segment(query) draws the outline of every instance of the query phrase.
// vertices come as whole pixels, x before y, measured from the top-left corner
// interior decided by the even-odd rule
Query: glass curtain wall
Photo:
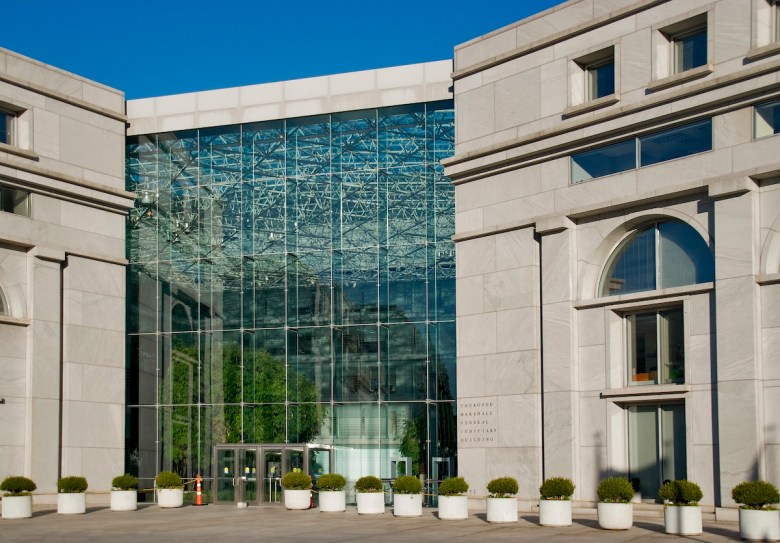
[[[431,457],[455,457],[455,308],[454,191],[439,162],[454,153],[454,111],[450,101],[285,120],[129,137],[127,145],[127,188],[139,195],[128,221],[127,469],[149,482],[160,469],[171,469],[186,477],[211,475],[212,446],[222,443],[317,443],[337,447],[335,470],[354,480],[365,473],[388,478],[398,458],[407,458],[413,472],[430,474]]]

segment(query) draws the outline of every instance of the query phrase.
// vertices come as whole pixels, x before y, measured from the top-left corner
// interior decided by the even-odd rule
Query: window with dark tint
[[[627,342],[629,346],[628,359],[628,385],[684,383],[684,343],[683,312],[681,307],[627,315]]]
[[[672,37],[673,47],[675,73],[680,73],[703,65],[707,63],[707,33],[706,26],[701,26],[696,28]]]
[[[636,168],[636,141],[632,139],[580,153],[572,155],[571,174],[573,183],[604,176]]]
[[[646,166],[702,152],[712,150],[712,123],[710,118],[705,120],[693,123],[645,136],[639,137],[640,151],[640,166]]]
[[[771,135],[778,133],[780,126],[780,101],[776,101],[755,106],[754,127],[754,137],[758,138]]]
[[[29,216],[30,214],[29,203],[29,192],[22,190],[4,186],[0,186],[0,211],[12,213],[20,215]]]
[[[591,100],[614,94],[615,90],[615,71],[614,58],[607,61],[587,67],[588,98]]]
[[[5,111],[0,110],[0,143],[11,144],[13,143],[13,127],[14,115]]]

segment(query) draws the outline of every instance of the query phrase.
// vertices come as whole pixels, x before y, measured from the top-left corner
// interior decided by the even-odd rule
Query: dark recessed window
[[[596,64],[587,67],[587,83],[588,99],[591,100],[611,95],[615,93],[615,70],[614,59],[611,58],[603,62]]]
[[[712,123],[710,118],[705,120],[677,127],[657,133],[639,137],[640,153],[640,166],[646,166],[686,156],[712,150]]]
[[[30,216],[29,196],[29,192],[19,189],[4,186],[0,186],[0,211],[26,216]]]
[[[758,138],[775,134],[780,130],[780,101],[776,101],[755,106],[754,121],[754,137]]]
[[[15,117],[16,116],[6,111],[0,110],[0,143],[13,144],[13,139],[14,135],[13,132]]]
[[[626,171],[636,168],[636,144],[634,139],[629,140],[605,146],[595,149],[572,155],[571,174],[573,183]]]
[[[707,33],[706,24],[671,37],[673,53],[673,64],[675,73],[680,73],[703,65],[707,63]]]
[[[682,306],[626,315],[628,355],[628,385],[663,384],[681,384],[685,382],[685,371],[684,326]]]

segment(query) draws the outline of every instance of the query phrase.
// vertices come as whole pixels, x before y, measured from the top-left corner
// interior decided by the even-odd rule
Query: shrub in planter
[[[775,541],[780,539],[780,512],[771,505],[780,502],[780,495],[777,489],[773,484],[763,481],[750,481],[739,484],[732,489],[732,497],[735,502],[741,505],[739,512],[740,535],[742,539]]]
[[[181,477],[176,473],[169,471],[163,471],[158,473],[155,479],[155,483],[157,488],[158,505],[163,508],[176,508],[183,506],[183,492],[184,486]]]
[[[442,481],[438,487],[438,515],[440,519],[449,520],[462,520],[468,518],[468,500],[466,496],[469,486],[467,482],[461,477],[451,477]]]
[[[112,488],[110,498],[110,509],[113,511],[132,511],[137,509],[137,496],[138,480],[135,476],[128,474],[123,474],[113,478],[111,484]]]
[[[311,504],[311,495],[312,481],[311,476],[302,472],[299,468],[295,468],[282,477],[281,482],[284,489],[284,504],[287,509],[296,510],[302,510],[310,508]]]
[[[571,505],[571,497],[574,492],[575,486],[570,479],[563,477],[552,477],[545,480],[539,488],[540,496],[540,524],[544,526],[568,526],[572,524]]]
[[[597,489],[597,494],[599,501],[597,508],[599,526],[604,529],[619,530],[629,529],[633,523],[633,507],[630,501],[635,493],[631,484],[627,479],[620,477],[611,477],[601,481]]]
[[[357,480],[355,485],[357,506],[358,514],[379,514],[384,513],[384,487],[382,482],[379,478],[372,476],[364,476]]]
[[[684,535],[697,535],[702,533],[702,522],[701,509],[697,506],[703,495],[699,486],[695,483],[685,480],[666,481],[659,491],[659,498],[665,502],[664,515],[665,533]]]
[[[396,478],[393,485],[394,501],[394,516],[422,516],[422,483],[417,477],[405,475]]]
[[[83,514],[86,510],[86,498],[85,493],[88,487],[88,483],[85,477],[78,476],[68,476],[59,479],[57,483],[58,493],[58,507],[57,509],[59,514]]]
[[[2,519],[9,519],[30,518],[32,515],[32,500],[31,493],[36,490],[37,486],[31,479],[21,476],[12,476],[6,478],[0,484],[0,488],[3,492],[2,509]]]
[[[487,500],[487,522],[517,522],[518,517],[517,506],[517,500],[515,496],[519,489],[517,480],[511,477],[502,477],[491,480],[486,487],[491,496]]]
[[[346,480],[341,474],[324,474],[317,479],[316,484],[319,491],[319,508],[321,512],[342,512],[346,510],[346,503],[345,494]]]

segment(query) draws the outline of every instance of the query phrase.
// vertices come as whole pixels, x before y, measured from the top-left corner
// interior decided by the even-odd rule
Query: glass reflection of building
[[[454,111],[451,101],[131,137],[127,138],[127,188],[139,196],[128,223],[128,308],[127,469],[149,479],[160,469],[173,469],[184,476],[211,475],[212,446],[222,443],[319,443],[337,447],[335,470],[353,479],[365,473],[390,477],[392,458],[409,457],[416,472],[431,473],[431,459],[455,457],[455,321],[454,190],[438,162],[454,153]]]

